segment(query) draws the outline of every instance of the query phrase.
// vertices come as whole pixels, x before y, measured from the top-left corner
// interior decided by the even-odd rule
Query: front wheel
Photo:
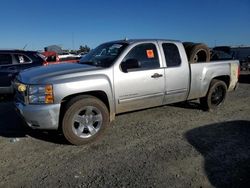
[[[80,145],[88,143],[98,138],[102,133],[109,123],[109,112],[106,106],[102,101],[97,98],[90,96],[79,96],[81,97],[74,98],[67,104],[65,113],[62,122],[62,130],[65,137],[70,143],[76,145]]]
[[[220,105],[224,103],[226,97],[227,91],[227,86],[224,81],[214,79],[214,80],[211,81],[210,87],[206,96],[202,98],[200,98],[200,103],[201,105],[204,109],[205,110],[211,111],[215,109],[220,106]]]

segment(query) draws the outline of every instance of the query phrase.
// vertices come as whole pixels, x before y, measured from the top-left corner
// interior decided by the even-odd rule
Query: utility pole
[[[74,37],[74,33],[72,31],[72,50],[75,50],[75,46]]]

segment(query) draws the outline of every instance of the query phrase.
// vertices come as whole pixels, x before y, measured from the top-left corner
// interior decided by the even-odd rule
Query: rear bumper
[[[60,104],[44,105],[26,105],[22,103],[18,102],[15,103],[15,104],[17,112],[21,115],[28,125],[30,127],[36,129],[47,129],[54,130],[58,129],[59,124],[59,120]]]
[[[239,82],[237,82],[234,88],[234,91],[238,89],[239,85]]]

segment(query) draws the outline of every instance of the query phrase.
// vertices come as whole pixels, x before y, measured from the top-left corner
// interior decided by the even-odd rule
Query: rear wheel
[[[214,80],[211,81],[210,87],[206,96],[202,98],[200,98],[200,103],[204,109],[204,110],[208,110],[210,111],[215,109],[220,106],[220,105],[224,103],[226,97],[227,91],[227,86],[224,81],[214,79]]]
[[[65,137],[70,143],[76,145],[80,145],[88,143],[98,138],[102,133],[109,123],[109,113],[107,108],[105,104],[100,100],[94,97],[90,96],[81,96],[71,100],[66,107],[66,111],[63,118],[62,123],[62,130]]]

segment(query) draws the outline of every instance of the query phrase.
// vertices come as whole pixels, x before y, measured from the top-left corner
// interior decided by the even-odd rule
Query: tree
[[[90,51],[90,47],[89,47],[86,45],[82,46],[84,45],[80,45],[78,52],[79,53],[83,53],[81,52],[86,53],[88,53]]]

